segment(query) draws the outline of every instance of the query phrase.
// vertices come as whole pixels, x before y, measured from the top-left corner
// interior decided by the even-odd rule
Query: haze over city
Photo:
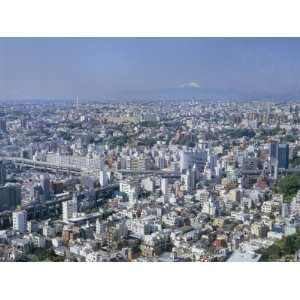
[[[0,100],[18,99],[73,99],[78,96],[81,100],[94,100],[187,99],[193,97],[199,99],[274,99],[272,100],[300,98],[299,82],[300,74],[300,40],[296,38],[1,38],[0,43]]]

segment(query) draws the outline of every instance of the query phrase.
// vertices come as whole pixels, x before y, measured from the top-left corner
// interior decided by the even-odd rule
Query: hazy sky
[[[77,97],[86,99],[162,97],[260,97],[300,97],[300,38],[79,38],[75,39],[55,38],[0,38],[0,99],[11,98],[72,98]]]

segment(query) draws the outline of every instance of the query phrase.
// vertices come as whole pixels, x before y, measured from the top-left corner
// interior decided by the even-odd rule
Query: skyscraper
[[[276,162],[279,169],[288,169],[289,163],[289,145],[287,144],[280,144],[276,142],[272,142],[269,146],[269,159],[272,164],[275,165]]]
[[[6,167],[3,161],[0,161],[0,185],[4,185],[6,181]]]
[[[278,166],[279,170],[281,168],[288,169],[289,163],[289,145],[287,144],[278,144]]]
[[[271,142],[271,144],[269,146],[269,160],[278,159],[278,143],[276,142]]]
[[[4,118],[0,118],[0,129],[2,132],[6,132],[7,130],[7,126],[6,119]]]
[[[168,194],[168,178],[161,178],[161,191],[163,195],[164,195]]]

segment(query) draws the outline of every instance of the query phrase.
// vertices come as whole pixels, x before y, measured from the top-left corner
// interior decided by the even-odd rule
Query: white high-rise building
[[[99,235],[104,235],[106,231],[106,225],[102,223],[101,222],[98,218],[96,221],[96,234]]]
[[[24,210],[19,210],[21,211],[17,211],[13,212],[12,216],[13,220],[13,229],[21,233],[24,233],[27,229],[27,212]]]
[[[100,173],[99,179],[100,183],[101,186],[104,187],[108,184],[109,180],[109,179],[108,175],[106,171],[101,170]]]
[[[161,181],[161,190],[163,195],[169,194],[168,193],[168,178],[162,178]]]
[[[68,221],[71,217],[72,219],[73,211],[73,206],[72,201],[64,201],[62,204],[63,216],[63,220],[66,221]]]
[[[75,194],[72,200],[65,201],[62,203],[63,217],[63,221],[67,222],[70,219],[75,216],[78,211],[77,208],[77,198]]]

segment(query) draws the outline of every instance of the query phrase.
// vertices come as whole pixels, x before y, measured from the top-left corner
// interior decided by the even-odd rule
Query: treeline
[[[229,136],[230,136],[230,138],[234,139],[243,138],[241,137],[253,138],[256,134],[254,130],[253,129],[243,128],[238,128],[236,129],[227,129],[223,131],[223,133]]]
[[[290,202],[292,199],[297,193],[300,188],[300,175],[298,174],[294,174],[292,175],[288,175],[286,176],[281,178],[278,184],[278,189],[279,193],[283,194],[284,200],[286,202]]]
[[[300,249],[300,235],[298,232],[297,234],[291,235],[286,237],[281,240],[275,242],[274,244],[267,248],[262,248],[256,252],[262,255],[260,261],[268,262],[269,261],[293,261],[295,253]]]

